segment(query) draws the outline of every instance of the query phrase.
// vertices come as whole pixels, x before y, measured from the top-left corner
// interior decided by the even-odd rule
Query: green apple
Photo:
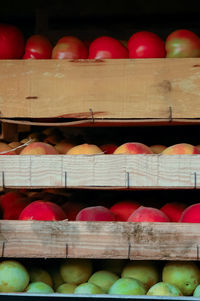
[[[87,283],[83,283],[76,287],[76,289],[74,291],[75,294],[104,294],[104,291],[99,287],[92,283],[85,282]]]
[[[49,294],[54,293],[53,289],[51,288],[52,287],[43,282],[39,281],[37,282],[30,283],[26,290],[27,293],[40,293]]]
[[[53,282],[51,277],[50,275],[45,269],[37,267],[32,267],[29,269],[30,281],[31,282],[43,282],[52,287],[53,286]]]
[[[129,295],[145,295],[147,290],[146,289],[145,285],[140,281],[136,279],[130,278],[120,278],[111,286],[108,292],[110,294]]]
[[[12,260],[7,260],[0,263],[0,292],[23,292],[27,286],[30,278],[28,273],[25,267],[20,263],[16,261]]]
[[[159,282],[157,283],[151,287],[147,293],[147,295],[152,296],[182,296],[182,295],[181,291],[178,288],[171,284],[164,282]]]
[[[129,278],[133,278],[139,280],[144,283],[147,287],[148,290],[152,285],[153,285],[159,281],[159,273],[158,271],[152,262],[146,261],[132,261],[127,264],[122,271],[121,277]]]
[[[189,296],[187,295],[192,295],[195,289],[199,283],[200,281],[200,271],[196,264],[192,262],[169,262],[164,266],[162,274],[162,278],[163,282],[166,282],[171,284],[174,285],[180,289],[183,294],[184,295]]]
[[[106,293],[107,293],[110,287],[111,286],[112,286],[115,281],[119,279],[119,278],[116,274],[109,271],[103,270],[101,270],[96,272],[89,278],[88,282],[91,283],[92,283],[98,286]]]
[[[64,281],[64,282],[69,283],[76,284],[78,285],[82,283],[87,282],[90,277],[92,273],[92,264],[90,260],[86,259],[68,259],[63,263],[61,264],[60,271],[62,277]]]
[[[58,287],[56,291],[57,293],[68,294],[73,294],[75,289],[77,286],[78,285],[73,284],[65,283],[63,284]]]

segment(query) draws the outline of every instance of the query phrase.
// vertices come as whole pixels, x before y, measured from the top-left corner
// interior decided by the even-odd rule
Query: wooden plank
[[[36,60],[0,61],[0,68],[5,71],[0,74],[1,87],[0,88],[0,107],[1,117],[31,117],[35,118],[48,117],[54,117],[77,118],[84,119],[91,118],[91,110],[93,113],[94,118],[113,118],[126,119],[139,118],[143,119],[148,118],[160,118],[168,119],[170,114],[170,106],[172,111],[172,118],[200,118],[200,108],[199,104],[200,98],[200,58],[190,58],[188,59],[169,59],[105,60],[96,61],[94,60]]]
[[[175,155],[171,156],[161,155],[105,155],[81,155],[77,156],[69,155],[60,155],[4,156],[0,156],[0,187],[5,187],[9,188],[18,187],[41,188],[45,187],[70,188],[96,188],[101,189],[112,188],[139,189],[184,188],[191,189],[200,188],[200,155]]]
[[[162,223],[139,223],[117,222],[70,222],[66,221],[54,222],[30,221],[2,221],[0,223],[0,232],[1,234],[0,243],[4,245],[2,257],[6,257],[67,258],[120,258],[136,260],[199,260],[199,254],[200,238],[199,234],[200,228],[200,224]]]

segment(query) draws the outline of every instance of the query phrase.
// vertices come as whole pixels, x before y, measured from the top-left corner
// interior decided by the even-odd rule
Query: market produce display
[[[28,38],[25,46],[24,43],[23,33],[15,26],[7,24],[2,24],[0,27],[0,59],[66,59],[102,59],[151,58],[163,58],[167,57],[174,58],[200,57],[200,41],[198,35],[187,29],[178,29],[169,34],[165,42],[155,33],[147,31],[140,31],[133,33],[129,40],[122,43],[121,41],[109,36],[101,36],[92,41],[85,43],[75,36],[64,36],[57,41],[56,45],[52,46],[50,41],[45,36],[39,35],[34,35]],[[128,44],[128,48],[124,45]]]
[[[142,201],[130,200],[123,199],[114,201],[110,204],[106,199],[103,204],[99,201],[95,201],[95,196],[89,203],[81,201],[74,196],[68,198],[65,193],[60,193],[54,189],[50,191],[46,190],[40,190],[36,192],[32,192],[24,189],[25,190],[11,190],[0,195],[0,209],[2,212],[2,219],[7,220],[26,220],[57,221],[61,220],[80,221],[125,222],[163,222],[200,223],[200,203],[191,204],[187,205],[183,202],[177,202],[173,201],[169,202],[165,202],[158,206],[155,199],[155,205],[147,205]]]
[[[35,263],[24,264],[15,260],[2,260],[0,264],[0,293],[6,292],[9,293],[17,292],[53,294],[98,294],[121,295],[138,295],[161,296],[191,296],[200,297],[199,280],[200,282],[200,270],[198,264],[191,262],[186,262],[182,261],[178,262],[164,262],[158,265],[154,262],[148,261],[110,260],[104,260],[98,261],[86,259],[66,259],[52,262],[49,264],[45,263],[39,266]],[[118,270],[114,269],[118,266]]]

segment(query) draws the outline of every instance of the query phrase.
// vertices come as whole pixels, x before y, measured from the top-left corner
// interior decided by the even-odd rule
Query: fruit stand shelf
[[[30,155],[0,156],[0,187],[5,188],[44,188],[48,187],[65,188],[75,188],[106,189],[108,188],[117,189],[191,189],[200,188],[200,155],[120,155],[105,155]]]
[[[194,58],[182,59],[150,59],[102,60],[4,60],[0,61],[0,69],[5,71],[0,74],[1,87],[0,85],[0,110],[2,118],[11,118],[15,117],[30,118],[66,118],[89,119],[93,118],[94,120],[103,119],[146,119],[146,118],[170,120],[184,118],[200,118],[200,58]]]
[[[139,223],[117,222],[83,222],[55,221],[51,222],[47,221],[16,221],[0,220],[0,251],[1,257],[52,258],[100,258],[104,259],[109,258],[118,259],[155,260],[199,260],[200,233],[200,224],[176,223]]]

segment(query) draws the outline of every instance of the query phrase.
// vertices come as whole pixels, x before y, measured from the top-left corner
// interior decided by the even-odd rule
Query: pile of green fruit
[[[146,261],[104,260],[99,269],[95,266],[95,262],[88,259],[67,259],[57,264],[46,268],[34,265],[26,267],[19,262],[14,260],[5,260],[0,263],[0,292],[13,292],[39,293],[48,294],[54,293],[71,294],[99,294],[132,295],[167,296],[191,296],[200,297],[200,270],[196,263],[192,262],[168,262],[159,267],[154,262]]]

